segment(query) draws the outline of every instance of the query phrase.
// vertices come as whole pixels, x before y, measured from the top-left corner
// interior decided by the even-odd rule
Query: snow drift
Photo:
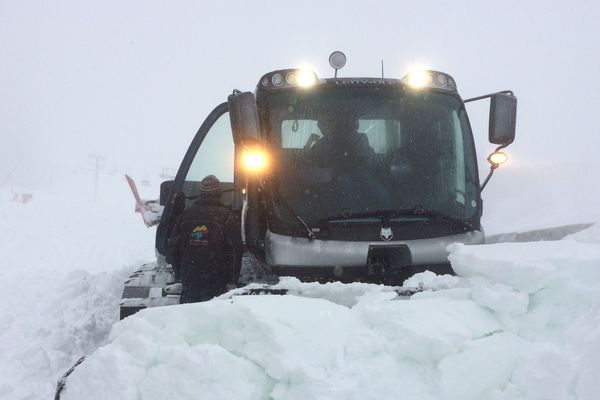
[[[295,294],[283,296],[222,296],[209,302],[145,310],[115,325],[107,344],[96,351],[70,375],[63,399],[234,399],[496,399],[597,399],[600,392],[600,290],[600,245],[567,240],[559,242],[520,243],[473,246],[453,245],[450,259],[459,277],[418,274],[405,283],[405,287],[422,284],[433,289],[412,296],[409,300],[398,298],[389,287],[363,284],[304,284],[294,279],[285,279],[279,284]]]
[[[0,188],[0,326],[0,400],[34,400],[51,398],[56,386],[56,380],[80,357],[91,352],[106,342],[113,323],[118,320],[120,296],[125,278],[145,260],[153,258],[153,232],[144,227],[139,216],[134,214],[131,194],[122,176],[104,176],[108,186],[109,179],[115,179],[114,187],[95,202],[89,201],[84,195],[73,192],[73,187],[79,188],[90,182],[83,174],[66,177],[54,185],[58,193],[71,193],[70,197],[35,191],[30,202],[24,203],[12,201],[15,193]]]

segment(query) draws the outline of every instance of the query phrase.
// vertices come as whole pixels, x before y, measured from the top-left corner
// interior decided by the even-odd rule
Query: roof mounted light
[[[311,70],[307,69],[302,69],[297,71],[296,76],[296,82],[298,86],[303,87],[309,87],[315,84],[317,80],[315,73]]]
[[[406,83],[410,86],[414,88],[420,88],[433,85],[435,81],[435,77],[429,71],[423,70],[417,70],[408,74],[403,80],[406,79]]]
[[[309,68],[298,68],[296,69],[290,69],[274,71],[263,76],[259,83],[259,87],[263,89],[274,89],[288,87],[308,88],[314,85],[318,82],[318,78],[315,72]]]
[[[297,75],[296,71],[292,71],[288,73],[287,72],[286,79],[287,84],[292,85],[296,85],[297,83]]]
[[[456,84],[453,78],[449,75],[445,73],[437,71],[424,69],[416,69],[406,74],[401,80],[410,87],[415,89],[428,88],[433,88],[445,90],[456,91]]]
[[[272,81],[273,85],[278,87],[283,85],[284,81],[284,79],[281,73],[275,73],[271,78],[271,83]]]

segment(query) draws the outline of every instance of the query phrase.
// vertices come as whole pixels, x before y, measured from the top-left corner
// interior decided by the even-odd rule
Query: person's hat
[[[200,186],[199,187],[200,191],[207,193],[213,193],[218,191],[222,188],[220,182],[216,176],[212,175],[208,175],[200,182]]]

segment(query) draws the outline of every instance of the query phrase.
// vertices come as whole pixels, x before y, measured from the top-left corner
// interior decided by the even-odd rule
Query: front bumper
[[[447,236],[425,239],[386,242],[380,241],[361,242],[351,241],[321,240],[286,236],[267,231],[265,242],[265,256],[268,264],[283,271],[287,267],[317,268],[330,267],[338,268],[351,267],[364,267],[367,263],[369,248],[374,246],[405,245],[410,249],[413,265],[442,264],[448,264],[446,248],[452,243],[481,244],[485,241],[483,231],[472,231],[465,233]]]

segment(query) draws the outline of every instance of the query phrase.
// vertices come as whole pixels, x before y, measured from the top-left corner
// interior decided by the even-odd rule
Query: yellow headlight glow
[[[420,88],[434,84],[434,78],[433,74],[427,71],[423,70],[415,70],[410,72],[407,78],[407,82],[411,87],[416,88]]]
[[[303,87],[309,87],[315,84],[316,82],[316,78],[315,74],[312,70],[306,69],[302,69],[297,71],[296,76],[296,82],[298,86]]]
[[[508,156],[505,152],[495,151],[488,156],[488,162],[493,165],[499,165],[504,163],[508,161]]]
[[[267,166],[267,156],[265,152],[259,149],[248,149],[243,152],[243,164],[246,170],[250,172],[261,172],[265,170]]]

